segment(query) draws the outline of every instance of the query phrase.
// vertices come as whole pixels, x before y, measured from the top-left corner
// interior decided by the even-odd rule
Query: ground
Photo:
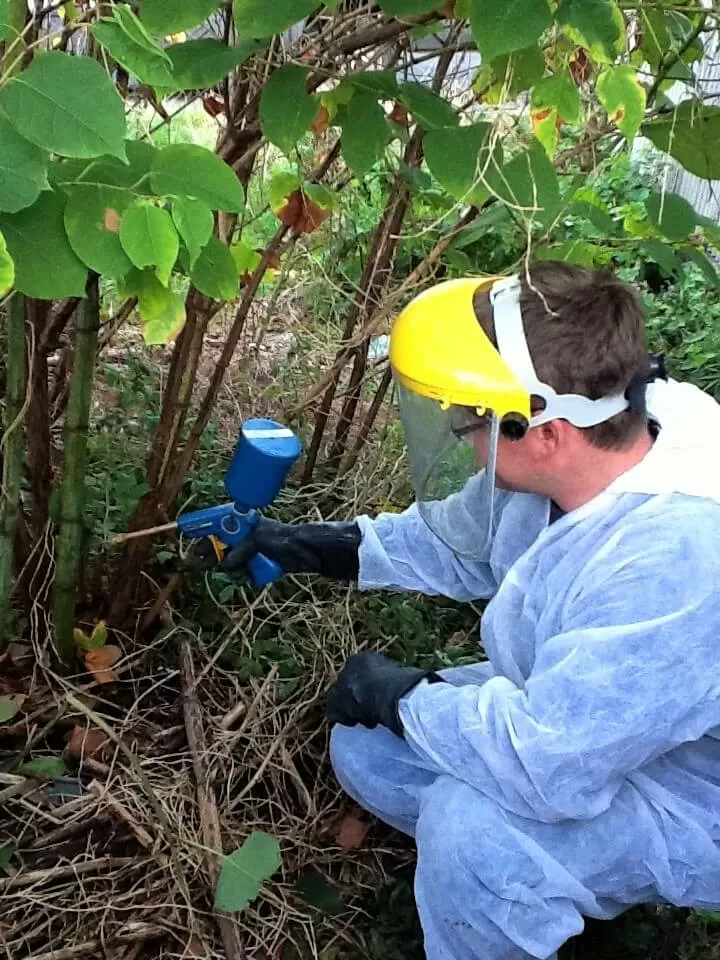
[[[342,795],[329,770],[323,700],[327,684],[350,653],[364,646],[385,650],[404,662],[438,666],[469,662],[481,655],[476,640],[480,609],[427,598],[359,594],[351,588],[307,578],[289,578],[261,594],[221,577],[201,574],[182,562],[174,535],[157,541],[148,574],[157,595],[170,582],[178,584],[140,639],[115,632],[111,638],[122,653],[111,682],[101,684],[88,673],[58,676],[29,626],[19,624],[18,640],[0,660],[0,694],[25,696],[21,712],[2,727],[0,746],[0,939],[10,960],[73,960],[84,957],[124,960],[179,957],[231,958],[212,908],[218,834],[226,854],[236,850],[254,829],[280,840],[282,867],[237,922],[243,955],[250,960],[423,960],[422,943],[412,896],[412,844],[359,811]],[[89,548],[98,570],[111,570],[113,534],[123,530],[142,488],[142,468],[149,435],[157,418],[165,347],[147,351],[130,329],[103,358],[94,400],[87,518],[94,535]],[[183,495],[198,507],[221,499],[224,468],[240,418],[290,405],[301,388],[295,373],[306,348],[284,312],[282,333],[260,313],[248,327],[256,363],[236,364]],[[563,951],[563,960],[720,960],[720,943],[712,919],[681,911],[646,907],[609,924],[596,924]],[[321,479],[308,493],[290,485],[274,509],[283,518],[347,515],[402,503],[407,490],[391,423],[364,455],[359,468],[340,485]],[[210,335],[200,375],[210,375],[220,338]],[[80,627],[89,633],[95,619],[89,599]],[[112,580],[102,574],[102,589],[112,592]]]

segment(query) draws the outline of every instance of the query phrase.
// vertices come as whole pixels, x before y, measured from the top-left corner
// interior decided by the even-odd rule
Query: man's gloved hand
[[[261,517],[253,532],[237,546],[228,550],[218,565],[213,545],[206,538],[197,544],[195,552],[200,566],[216,569],[239,579],[248,578],[247,563],[255,555],[260,553],[279,564],[284,573],[315,573],[338,580],[356,580],[359,572],[359,549],[361,541],[360,530],[356,522],[343,522],[286,524]]]
[[[351,726],[358,724],[373,728],[380,724],[402,738],[403,730],[398,711],[398,705],[401,698],[425,678],[430,682],[442,682],[442,678],[434,673],[417,668],[403,666],[378,653],[367,651],[350,657],[340,673],[336,682],[329,692],[327,704],[327,716],[330,723]]]

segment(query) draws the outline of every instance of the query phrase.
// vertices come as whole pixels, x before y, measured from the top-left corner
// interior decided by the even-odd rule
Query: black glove
[[[436,674],[419,668],[402,666],[380,654],[369,651],[351,656],[343,668],[336,682],[329,692],[327,704],[327,717],[329,722],[350,726],[358,724],[371,728],[381,724],[402,738],[403,730],[398,711],[398,705],[401,698],[425,678],[430,682],[442,682],[442,678]]]
[[[196,555],[201,566],[211,567],[240,579],[248,578],[247,563],[258,552],[276,562],[285,573],[315,573],[338,580],[354,580],[358,578],[361,534],[356,522],[285,524],[261,517],[253,532],[237,546],[228,550],[218,565],[212,545],[208,540],[200,541],[196,548]]]

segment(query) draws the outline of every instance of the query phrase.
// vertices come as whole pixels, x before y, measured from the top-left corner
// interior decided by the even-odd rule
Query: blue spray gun
[[[270,419],[255,418],[245,421],[240,428],[238,440],[225,477],[225,488],[232,502],[180,514],[175,522],[117,537],[116,542],[177,528],[189,538],[196,539],[208,537],[212,543],[219,560],[222,556],[225,547],[235,547],[250,535],[260,519],[259,511],[273,502],[283,485],[290,470],[300,456],[302,448],[299,438],[288,428]],[[257,554],[247,563],[254,587],[261,587],[279,578],[283,572],[278,564],[261,554]]]
[[[237,443],[225,477],[225,488],[233,502],[181,514],[177,519],[177,526],[183,534],[192,539],[208,537],[213,543],[219,559],[222,555],[222,546],[235,547],[250,535],[260,519],[259,511],[274,501],[302,450],[300,440],[290,429],[272,420],[257,418],[245,421],[241,426]],[[283,572],[278,564],[261,554],[257,554],[249,561],[248,566],[254,586],[261,587],[279,578]]]

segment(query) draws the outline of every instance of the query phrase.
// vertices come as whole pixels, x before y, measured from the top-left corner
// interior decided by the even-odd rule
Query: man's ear
[[[554,457],[563,450],[567,440],[566,428],[572,428],[566,421],[558,420],[552,420],[530,430],[528,436],[531,442],[532,455],[541,460],[546,460],[550,457]]]

